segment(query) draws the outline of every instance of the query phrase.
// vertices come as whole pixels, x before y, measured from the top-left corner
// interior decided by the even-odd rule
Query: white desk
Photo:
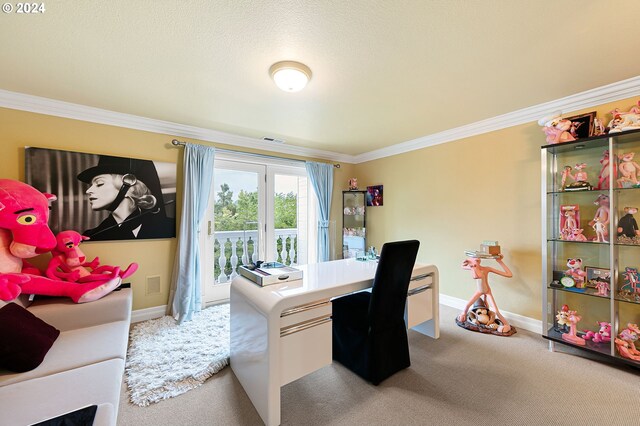
[[[331,363],[332,357],[331,298],[371,287],[378,262],[347,259],[309,265],[297,266],[304,271],[303,279],[264,287],[259,286],[241,276],[236,277],[231,284],[230,305],[231,337],[231,367],[265,424],[271,426],[280,424],[280,387]],[[435,266],[416,264],[413,271],[405,317],[408,327],[434,338],[439,338],[438,291],[438,271]]]

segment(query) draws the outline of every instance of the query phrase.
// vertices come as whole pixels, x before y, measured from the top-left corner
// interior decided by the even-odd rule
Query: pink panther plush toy
[[[137,270],[138,266],[135,262],[131,264],[122,272],[119,267],[107,265],[100,265],[98,256],[90,262],[86,262],[86,257],[79,246],[82,241],[89,240],[89,237],[84,236],[75,231],[67,230],[59,233],[56,237],[57,244],[55,249],[52,252],[53,256],[47,268],[46,275],[52,279],[62,279],[74,282],[104,281],[119,277],[124,279],[131,275]],[[91,268],[90,272],[87,268]]]
[[[586,340],[591,340],[595,343],[602,343],[611,341],[611,332],[612,328],[610,322],[597,322],[600,327],[599,332],[594,332],[590,330],[585,330],[585,335],[582,337]]]
[[[22,293],[52,296],[68,296],[77,304],[96,300],[111,292],[121,284],[121,277],[116,277],[109,280],[79,284],[61,280],[56,280],[24,272],[36,272],[33,267],[23,269],[23,260],[49,251],[56,246],[56,239],[47,224],[49,216],[49,202],[57,198],[51,194],[44,194],[24,183],[8,179],[0,179],[0,300],[11,301]]]

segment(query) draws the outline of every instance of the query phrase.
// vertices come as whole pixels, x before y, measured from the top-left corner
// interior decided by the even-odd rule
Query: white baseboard
[[[132,313],[131,323],[135,323],[144,321],[152,319],[160,318],[167,315],[167,305],[163,305],[144,309],[136,310],[135,309]],[[226,299],[213,302],[205,302],[203,308],[203,309],[212,306],[220,304],[229,303],[229,299]]]
[[[214,301],[205,301],[203,305],[203,309],[205,309],[212,306],[223,304],[230,303],[230,299],[228,298],[224,299],[222,299]]]
[[[536,333],[542,333],[542,321],[506,311],[501,311],[504,316],[508,319],[510,323],[517,327]],[[167,305],[152,307],[133,311],[131,322],[135,323],[151,319],[159,318],[166,315]],[[462,310],[468,301],[440,293],[439,298],[440,304]],[[206,304],[205,307],[221,303],[227,303],[228,300]]]
[[[501,310],[501,312],[504,316],[513,326],[536,333],[542,333],[542,321],[521,315]],[[439,298],[440,304],[462,310],[465,306],[468,300],[465,300],[440,293]]]
[[[135,323],[147,320],[159,318],[165,316],[167,309],[167,305],[158,306],[144,309],[135,310],[132,312],[131,323]]]

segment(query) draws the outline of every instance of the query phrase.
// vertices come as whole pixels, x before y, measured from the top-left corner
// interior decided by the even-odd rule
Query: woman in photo
[[[166,216],[158,174],[152,161],[106,156],[100,156],[98,164],[78,174],[77,178],[90,186],[85,193],[93,211],[107,211],[111,214],[96,227],[82,232],[93,241],[159,238],[175,237],[175,222]]]

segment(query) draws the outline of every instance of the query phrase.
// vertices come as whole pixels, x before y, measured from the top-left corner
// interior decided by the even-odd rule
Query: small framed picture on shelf
[[[587,283],[587,287],[596,288],[597,284],[600,282],[609,284],[611,276],[611,271],[608,269],[595,267],[585,266],[585,270]]]
[[[562,240],[586,241],[586,237],[583,236],[579,227],[580,225],[580,209],[579,205],[576,204],[572,205],[560,205],[560,221],[559,238]]]
[[[567,120],[571,121],[571,126],[569,131],[574,138],[578,139],[582,138],[586,138],[594,136],[594,121],[596,117],[596,112],[595,111],[584,114],[578,115],[571,117],[567,117]]]

